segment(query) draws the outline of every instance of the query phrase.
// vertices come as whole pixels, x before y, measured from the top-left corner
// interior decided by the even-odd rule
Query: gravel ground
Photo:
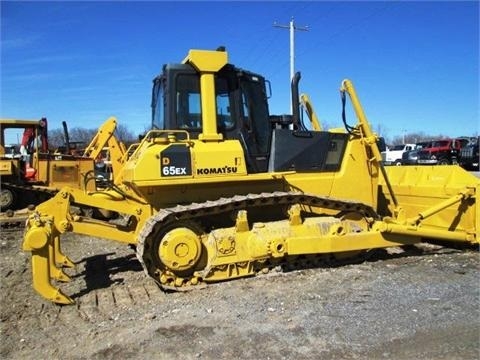
[[[18,231],[1,231],[1,358],[6,359],[227,359],[474,359],[480,359],[479,253],[474,249],[459,249],[423,244],[403,250],[398,248],[379,251],[368,261],[336,267],[303,269],[285,272],[278,271],[256,277],[209,285],[205,289],[181,293],[163,293],[143,272],[132,250],[122,244],[69,234],[63,238],[63,249],[76,263],[76,268],[67,270],[72,277],[72,282],[60,286],[77,301],[75,306],[58,306],[42,300],[31,287],[30,254],[20,251],[22,233]]]

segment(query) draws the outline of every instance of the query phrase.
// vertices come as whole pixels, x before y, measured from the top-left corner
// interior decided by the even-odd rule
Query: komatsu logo
[[[225,167],[205,168],[201,168],[197,169],[197,175],[201,175],[220,174],[228,174],[237,173],[238,169],[237,167],[223,166]]]

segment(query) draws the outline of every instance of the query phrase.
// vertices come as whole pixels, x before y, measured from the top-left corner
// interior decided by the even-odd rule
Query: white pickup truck
[[[392,148],[385,151],[381,152],[382,158],[383,163],[386,165],[401,165],[402,163],[402,157],[403,153],[407,151],[414,150],[416,146],[415,144],[399,144],[401,145],[396,145]]]

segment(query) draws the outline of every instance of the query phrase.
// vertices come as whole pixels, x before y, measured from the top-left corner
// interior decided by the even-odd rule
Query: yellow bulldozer
[[[108,119],[103,123],[83,154],[77,155],[72,153],[66,123],[63,123],[66,142],[64,151],[51,151],[48,146],[47,127],[47,119],[35,120],[11,119],[0,119],[0,210],[4,211],[21,208],[22,206],[38,204],[53,196],[57,191],[66,186],[83,190],[92,191],[96,190],[95,175],[95,161],[99,156],[104,148],[107,148],[111,155],[112,172],[119,171],[126,151],[124,144],[117,139],[114,134],[118,121],[113,117]],[[14,145],[8,144],[7,139],[13,136],[21,137],[21,141]],[[1,218],[10,221],[11,217]]]
[[[49,152],[47,132],[47,119],[43,118],[39,120],[9,119],[0,119],[0,207],[1,211],[17,209],[27,200],[34,204],[41,202],[50,197],[58,190],[67,185],[78,188],[85,188],[82,175],[93,170],[93,163],[90,159],[72,156],[65,153],[53,153]],[[14,136],[22,139],[17,139],[18,145],[7,145],[7,139]],[[89,184],[85,189],[94,190],[94,184]]]
[[[262,76],[229,64],[227,51],[190,50],[182,63],[165,65],[161,74],[153,80],[152,103],[152,128],[134,148],[117,173],[112,188],[94,192],[66,187],[54,197],[38,206],[29,217],[22,249],[31,252],[33,287],[44,298],[60,304],[70,304],[74,301],[55,286],[56,281],[70,281],[63,268],[75,265],[61,250],[61,235],[70,232],[109,239],[134,246],[143,269],[164,289],[175,290],[194,289],[209,283],[254,275],[269,268],[303,259],[322,259],[354,257],[371,249],[413,244],[430,238],[473,244],[479,243],[480,204],[477,200],[480,180],[457,166],[383,167],[377,135],[373,133],[351,82],[344,79],[340,89],[344,116],[346,98],[350,98],[357,120],[352,126],[343,115],[345,128],[323,131],[307,96],[298,96],[299,73],[292,81],[292,115],[269,115],[266,80]],[[123,214],[125,222],[121,224],[75,214],[71,209],[79,205]],[[309,119],[301,117],[300,103],[306,106]]]

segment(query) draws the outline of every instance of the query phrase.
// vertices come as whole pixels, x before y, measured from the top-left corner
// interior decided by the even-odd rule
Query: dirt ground
[[[476,249],[460,249],[424,244],[403,250],[397,248],[377,252],[369,261],[335,267],[278,271],[255,277],[211,285],[204,289],[182,293],[163,293],[144,273],[132,250],[126,246],[108,241],[69,234],[63,238],[63,249],[76,263],[76,268],[67,270],[73,281],[60,285],[65,293],[72,295],[77,304],[69,306],[56,306],[42,299],[31,287],[30,254],[21,251],[22,231],[2,230],[0,240],[1,312],[1,344],[0,355],[2,359],[325,359],[480,359],[480,339],[479,254]]]

